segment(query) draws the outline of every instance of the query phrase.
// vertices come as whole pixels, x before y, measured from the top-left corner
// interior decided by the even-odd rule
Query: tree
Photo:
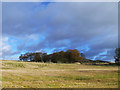
[[[74,50],[69,49],[69,51],[68,49],[66,53],[70,63],[77,62],[80,60],[80,52],[76,49],[72,49]]]
[[[43,61],[42,60],[42,53],[40,52],[36,52],[34,57],[34,61],[39,62]]]
[[[57,61],[59,58],[59,54],[60,53],[56,52],[52,54],[51,61],[55,63],[57,63]]]
[[[42,60],[43,62],[47,62],[48,60],[47,53],[43,53],[42,56]]]
[[[85,59],[85,55],[82,53],[79,55],[84,58],[82,59]]]
[[[20,61],[24,60],[23,59],[23,55],[22,53],[19,57]]]
[[[59,58],[58,62],[65,63],[67,63],[68,62],[68,58],[66,56],[66,52],[62,51],[60,51],[59,54]]]
[[[21,54],[21,56],[19,56],[19,59],[22,61],[28,61],[28,57],[27,54],[23,54],[25,55]]]
[[[115,52],[116,56],[114,56],[115,60],[116,65],[117,64],[120,64],[120,48],[116,48]]]

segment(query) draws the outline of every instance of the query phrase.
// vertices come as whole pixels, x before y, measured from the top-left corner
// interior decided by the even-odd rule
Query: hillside
[[[52,63],[48,63],[30,62],[12,61],[3,60],[2,63],[2,87],[5,88],[117,88],[118,86],[118,66],[109,66],[91,65],[86,65],[74,63],[72,64],[68,64]]]

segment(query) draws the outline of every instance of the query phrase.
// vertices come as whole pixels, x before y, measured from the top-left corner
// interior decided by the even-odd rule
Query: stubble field
[[[90,65],[76,64],[70,64],[52,63],[45,63],[33,62],[29,62],[11,61],[3,60],[2,63],[2,88],[118,88],[118,66],[115,65],[111,66]]]

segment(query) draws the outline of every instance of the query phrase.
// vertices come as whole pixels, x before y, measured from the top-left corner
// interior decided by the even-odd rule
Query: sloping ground
[[[33,62],[29,62],[11,61],[3,60],[2,63],[2,87],[5,88],[117,88],[118,86],[118,66],[100,66],[91,65],[73,64],[62,64],[56,63],[58,64],[52,63],[45,63]]]

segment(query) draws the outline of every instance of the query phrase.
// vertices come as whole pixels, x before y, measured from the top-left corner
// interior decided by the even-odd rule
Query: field
[[[3,60],[2,63],[2,88],[118,88],[118,66],[112,65],[114,66],[107,65],[109,66],[91,65],[86,65],[74,63],[75,64],[70,64],[52,63],[45,63],[33,62],[29,62],[11,61]]]

